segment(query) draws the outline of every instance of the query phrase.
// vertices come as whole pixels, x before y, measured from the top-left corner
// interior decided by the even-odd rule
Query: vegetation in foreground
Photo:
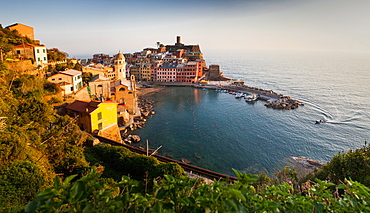
[[[347,180],[342,184],[338,185],[319,180],[303,193],[294,193],[294,188],[287,183],[276,185],[267,186],[260,191],[251,184],[259,177],[235,171],[239,180],[231,184],[216,181],[212,184],[206,184],[202,181],[183,177],[176,178],[166,175],[160,180],[155,180],[152,192],[148,193],[138,193],[139,182],[124,176],[119,182],[112,185],[99,178],[99,174],[92,170],[90,174],[74,181],[75,176],[70,176],[62,182],[56,177],[53,186],[38,194],[37,199],[29,203],[25,208],[25,212],[153,212],[369,212],[370,189],[362,184],[355,181]]]

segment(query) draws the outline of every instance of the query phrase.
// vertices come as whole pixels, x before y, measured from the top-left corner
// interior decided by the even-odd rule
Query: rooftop
[[[61,72],[59,73],[72,76],[75,76],[81,74],[82,74],[82,72],[77,70],[69,69]]]
[[[39,45],[26,43],[25,44],[21,44],[14,47],[14,48],[18,48],[33,47],[46,47],[43,45]]]

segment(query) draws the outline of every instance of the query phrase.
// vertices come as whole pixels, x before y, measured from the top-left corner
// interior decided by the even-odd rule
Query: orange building
[[[16,23],[12,25],[6,27],[6,29],[9,29],[10,31],[17,30],[19,34],[23,35],[22,36],[30,38],[32,40],[34,40],[34,28],[18,23]]]

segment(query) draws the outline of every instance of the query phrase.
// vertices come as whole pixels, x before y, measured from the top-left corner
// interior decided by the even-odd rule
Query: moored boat
[[[235,96],[235,98],[239,98],[244,97],[244,93],[240,92],[237,92]]]
[[[245,96],[245,101],[248,102],[252,102],[257,100],[258,99],[258,95],[254,94],[249,94],[251,95]]]

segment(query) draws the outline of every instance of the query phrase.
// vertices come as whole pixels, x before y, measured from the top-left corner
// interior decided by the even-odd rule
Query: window
[[[44,57],[44,61],[46,61],[46,57]]]
[[[40,61],[40,58],[38,56],[38,61]]]
[[[103,128],[102,123],[99,123],[98,125],[98,129],[101,130]]]
[[[35,50],[38,52],[36,53],[40,53],[39,49]]]
[[[57,79],[60,80],[62,80],[62,78]]]
[[[19,50],[17,50],[17,54],[21,54],[21,51]]]
[[[102,120],[102,112],[100,112],[96,115],[98,116],[98,120]]]
[[[43,53],[45,53],[45,49],[43,49]]]

